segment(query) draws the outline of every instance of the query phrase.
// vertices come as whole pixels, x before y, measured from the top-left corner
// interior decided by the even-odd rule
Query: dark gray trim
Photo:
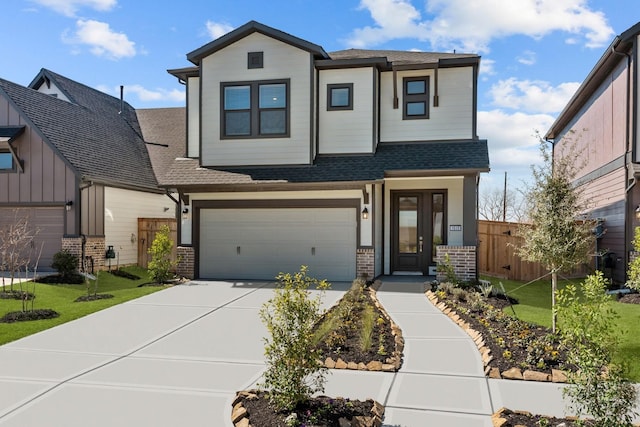
[[[386,57],[373,57],[371,58],[341,59],[337,60],[332,59],[326,60],[316,60],[314,63],[315,67],[322,70],[333,69],[361,68],[366,67],[372,67],[386,70],[390,69],[390,65]]]
[[[181,82],[186,82],[188,78],[193,77],[198,77],[200,71],[199,67],[185,67],[187,68],[171,69],[165,70],[170,74],[177,78]]]
[[[329,59],[329,55],[324,50],[321,46],[312,43],[255,21],[251,21],[238,28],[199,48],[187,54],[187,59],[197,65],[200,64],[201,59],[214,53],[257,31],[264,35],[307,51],[320,58]]]
[[[376,69],[372,69],[372,140],[371,153],[375,152],[379,133],[377,135],[377,131],[379,124],[379,73]]]
[[[219,119],[220,125],[220,140],[226,140],[268,139],[279,138],[289,138],[291,125],[290,121],[291,113],[291,80],[287,78],[285,79],[246,81],[226,82],[220,82],[220,115]],[[285,88],[286,107],[284,108],[285,112],[285,133],[279,134],[260,134],[260,124],[259,89],[261,85],[284,84]],[[224,88],[233,86],[250,86],[250,106],[249,110],[250,116],[250,135],[226,135],[226,119],[224,104],[225,99],[224,92]],[[283,109],[273,109],[277,111]]]
[[[413,76],[411,77],[403,77],[402,84],[402,120],[424,120],[429,119],[430,107],[430,76]],[[416,81],[423,81],[425,85],[425,94],[407,94],[407,83]],[[418,103],[423,101],[425,105],[425,113],[420,115],[409,115],[407,112],[407,106],[411,103]]]
[[[309,165],[313,164],[314,158],[319,150],[319,108],[317,108],[318,99],[316,99],[316,93],[319,93],[319,72],[313,66],[313,56],[310,54],[310,59],[309,76],[310,80],[309,89],[310,94],[309,101]]]
[[[575,185],[582,185],[602,177],[608,174],[617,170],[625,167],[625,155],[623,155],[606,164],[586,174],[575,181]]]
[[[477,175],[465,175],[463,181],[463,245],[468,246],[477,246],[478,234],[477,220],[478,216],[477,193]]]
[[[478,83],[479,67],[479,63],[472,68],[473,90],[473,95],[472,93],[473,98],[472,103],[473,101],[472,118],[472,139],[479,139],[477,131],[477,117],[478,107],[477,109],[478,101]]]
[[[353,102],[354,94],[354,83],[342,83],[338,84],[334,83],[335,84],[327,84],[327,100],[326,111],[336,111],[353,110],[354,106],[353,107],[354,101]],[[333,89],[348,89],[348,101],[347,105],[343,106],[332,106],[333,94]]]
[[[264,52],[260,51],[256,52],[247,52],[247,69],[260,69],[264,68]]]

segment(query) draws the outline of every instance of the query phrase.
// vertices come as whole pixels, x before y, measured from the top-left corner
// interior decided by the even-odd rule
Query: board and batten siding
[[[188,139],[187,144],[187,157],[196,158],[200,155],[200,124],[199,120],[200,102],[200,81],[199,77],[189,77],[187,85],[187,100],[188,104],[187,115],[187,135]]]
[[[163,194],[155,194],[109,187],[105,187],[105,206],[104,210],[105,224],[105,245],[114,247],[118,258],[112,261],[114,265],[118,260],[121,265],[137,264],[138,232],[138,218],[175,218],[176,213],[175,204],[169,197]]]
[[[397,86],[399,105],[397,109],[393,109],[393,72],[383,72],[381,76],[380,142],[408,141],[450,140],[469,139],[474,138],[473,131],[473,96],[474,74],[473,67],[439,68],[438,73],[438,84],[439,106],[434,108],[433,97],[435,93],[435,73],[433,69],[397,72]],[[409,120],[403,120],[403,77],[430,76],[430,93],[429,119]]]
[[[310,53],[258,33],[254,33],[202,59],[201,64],[201,161],[203,166],[281,165],[282,164],[309,164],[311,157],[311,128],[312,58]],[[285,138],[229,139],[221,139],[221,120],[220,91],[222,82],[249,82],[276,79],[290,79],[289,92],[289,122],[290,136]],[[247,69],[247,53],[263,51],[264,59],[264,68]]]
[[[320,71],[319,80],[319,154],[368,153],[372,153],[375,142],[374,138],[375,96],[374,80],[376,71],[372,68],[357,68]],[[327,110],[328,84],[353,84],[353,92],[352,96],[353,110]]]

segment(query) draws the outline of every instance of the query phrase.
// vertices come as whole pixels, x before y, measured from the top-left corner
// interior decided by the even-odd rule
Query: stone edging
[[[485,373],[489,378],[519,380],[543,382],[566,383],[568,378],[563,371],[552,369],[552,374],[531,370],[526,370],[522,371],[520,368],[514,367],[501,372],[498,367],[491,367],[490,363],[493,359],[490,349],[486,344],[482,334],[474,329],[453,310],[445,305],[445,303],[439,300],[434,292],[429,290],[424,293],[428,300],[437,308],[445,314],[466,332],[474,341],[481,355]]]
[[[234,400],[232,403],[232,412],[231,419],[235,427],[251,427],[246,408],[244,408],[243,401],[246,399],[258,399],[257,390],[247,390],[245,391],[238,391]],[[377,401],[373,400],[373,407],[369,416],[359,416],[355,417],[345,425],[357,427],[381,427],[383,422],[385,407]]]
[[[345,361],[342,359],[334,360],[328,356],[323,363],[326,368],[333,369],[343,369],[367,371],[372,371],[395,372],[399,370],[402,364],[402,358],[404,347],[404,340],[401,329],[395,323],[378,300],[376,290],[372,287],[366,288],[374,304],[380,311],[383,316],[390,322],[392,333],[394,337],[395,349],[390,357],[385,360],[385,363],[378,361],[372,361],[366,364],[362,362],[358,363]],[[373,286],[380,285],[377,281]]]

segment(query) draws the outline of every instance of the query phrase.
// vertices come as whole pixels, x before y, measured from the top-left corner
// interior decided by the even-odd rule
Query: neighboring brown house
[[[576,161],[576,165],[584,164],[577,179],[589,206],[589,217],[602,219],[604,232],[598,240],[598,250],[603,252],[603,256],[597,257],[598,267],[618,283],[624,283],[629,255],[633,249],[632,244],[634,228],[640,225],[640,152],[638,148],[640,143],[639,81],[640,73],[638,52],[639,48],[640,22],[615,38],[546,134],[545,138],[554,142],[554,156],[559,155],[567,144],[573,143],[582,154]]]
[[[35,247],[44,244],[39,270],[49,269],[53,255],[62,249],[68,249],[79,255],[90,256],[96,268],[104,265],[106,249],[112,245],[117,256],[112,263],[133,264],[137,263],[138,241],[137,217],[171,218],[175,216],[176,204],[167,194],[167,190],[159,188],[135,110],[127,103],[43,68],[27,88],[0,78],[0,227],[13,219],[13,212],[19,209],[20,215],[28,215],[31,225],[39,230]],[[151,150],[162,151],[163,146],[154,146]]]
[[[230,279],[272,279],[281,271],[297,271],[304,263],[312,276],[349,281],[360,275],[402,274],[435,275],[436,266],[448,252],[460,279],[477,278],[477,189],[480,173],[489,171],[487,142],[476,135],[477,78],[480,60],[478,55],[353,49],[327,53],[322,47],[257,22],[252,21],[186,55],[192,66],[168,71],[187,86],[187,126],[186,157],[174,161],[163,179],[163,186],[179,190],[181,205],[179,244],[182,273],[191,277]]]

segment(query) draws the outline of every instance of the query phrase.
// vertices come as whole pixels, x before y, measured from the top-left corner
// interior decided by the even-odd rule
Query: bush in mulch
[[[18,290],[5,290],[0,292],[0,299],[24,300],[31,300],[35,298],[35,295],[29,292],[22,291]]]
[[[109,294],[93,294],[89,295],[85,295],[81,296],[74,300],[74,302],[86,302],[99,300],[104,299],[109,299],[114,297],[113,295]]]
[[[115,276],[121,277],[132,280],[137,280],[141,279],[141,277],[121,269],[115,269],[117,270],[113,270],[109,271],[109,273]]]
[[[578,427],[578,426],[587,427],[593,424],[588,420],[577,420],[562,418],[564,419],[546,416],[535,415],[522,411],[513,411],[504,408],[494,415],[494,418],[501,418],[505,420],[505,422],[501,424],[495,424],[504,427],[536,427],[549,426]]]
[[[39,283],[50,284],[78,284],[76,285],[84,284],[84,278],[81,274],[77,273],[71,273],[66,275],[56,274],[37,278],[35,281]]]
[[[0,319],[0,323],[11,323],[23,321],[42,320],[55,318],[59,317],[59,313],[53,310],[49,309],[36,309],[38,310],[22,311],[10,312],[5,315]]]

